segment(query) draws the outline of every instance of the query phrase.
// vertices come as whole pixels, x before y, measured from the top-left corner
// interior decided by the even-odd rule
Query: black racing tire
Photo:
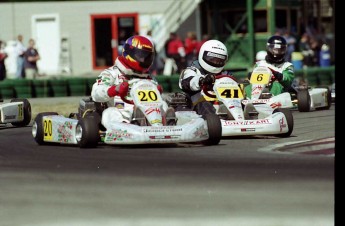
[[[169,107],[166,112],[166,116],[165,114],[166,120],[166,125],[171,126],[177,125],[176,124],[176,118],[175,109],[173,107]]]
[[[95,148],[100,140],[99,129],[99,122],[92,117],[86,117],[78,120],[78,123],[76,129],[76,137],[78,144],[80,148]]]
[[[278,137],[290,137],[290,136],[292,133],[294,126],[294,119],[291,111],[289,110],[291,109],[283,108],[278,108],[273,111],[273,114],[279,112],[283,113],[285,116],[287,122],[286,123],[288,126],[288,132],[281,134],[275,135]]]
[[[44,129],[43,118],[44,116],[53,115],[58,115],[58,113],[54,112],[41,112],[43,113],[38,113],[34,120],[32,128],[32,134],[36,142],[40,145],[42,145],[46,143],[44,140]]]
[[[218,115],[214,114],[208,114],[202,117],[207,121],[207,123],[209,138],[201,143],[205,145],[207,146],[220,144],[219,143],[222,137],[222,127],[220,119]]]
[[[323,88],[327,89],[327,98],[326,96],[327,105],[323,107],[317,108],[317,110],[329,110],[332,104],[332,96],[331,89],[327,86],[319,86],[316,88]]]
[[[311,110],[311,98],[307,89],[302,89],[297,92],[297,100],[298,108],[299,112],[310,112]]]
[[[24,103],[23,110],[23,114],[24,116],[23,121],[19,122],[12,122],[11,124],[14,126],[18,127],[22,127],[26,126],[31,122],[32,114],[31,110],[31,106],[30,102],[26,99],[25,98],[23,99],[17,98],[15,99],[11,99],[10,103],[15,102],[22,102]]]
[[[135,108],[133,112],[133,117],[135,120],[134,119],[133,124],[140,126],[148,126],[149,124],[144,113],[138,108]]]

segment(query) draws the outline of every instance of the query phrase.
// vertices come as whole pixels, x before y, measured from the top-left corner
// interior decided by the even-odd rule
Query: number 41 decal
[[[240,89],[238,88],[226,88],[220,87],[222,88],[217,88],[217,92],[221,94],[219,95],[224,98],[243,98],[243,95]]]

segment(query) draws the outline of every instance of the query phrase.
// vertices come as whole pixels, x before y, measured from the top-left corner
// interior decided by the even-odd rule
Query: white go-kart
[[[111,145],[146,144],[179,143],[187,143],[194,142],[206,145],[215,145],[219,143],[221,138],[221,127],[219,118],[215,115],[209,115],[204,118],[192,111],[186,111],[176,112],[171,106],[164,112],[164,102],[156,84],[152,81],[147,79],[133,79],[129,81],[130,92],[127,97],[121,96],[123,104],[130,104],[134,106],[130,123],[120,122],[111,125],[112,129],[106,130],[101,124],[101,113],[107,106],[103,103],[95,103],[90,98],[81,100],[78,113],[71,113],[69,117],[65,117],[55,112],[47,112],[39,113],[34,121],[32,129],[32,134],[36,142],[41,145],[49,143],[74,144],[82,148],[96,147],[98,143],[103,143]]]
[[[245,100],[242,89],[234,78],[228,75],[217,75],[211,91],[207,86],[203,86],[203,91],[205,99],[212,102],[216,110],[216,114],[220,117],[222,126],[222,137],[241,136],[266,135],[273,135],[279,137],[289,137],[293,131],[294,123],[293,116],[289,109],[280,108],[278,107],[274,109],[268,105],[257,100]],[[271,100],[273,104],[279,97],[276,97]]]
[[[297,79],[292,85],[290,91],[279,94],[279,98],[273,97],[269,91],[274,80],[274,76],[269,68],[265,66],[257,66],[253,71],[250,77],[250,83],[252,86],[251,100],[259,100],[263,103],[272,104],[272,108],[275,108],[277,106],[283,108],[297,108],[301,112],[308,112],[316,110],[326,110],[330,108],[332,103],[332,96],[331,91],[328,86],[314,88],[303,85],[298,85]],[[279,101],[272,102],[272,98]]]
[[[28,125],[31,121],[31,114],[32,116],[30,102],[26,99],[11,99],[9,103],[4,103],[3,100],[0,100],[0,124],[7,124],[9,123],[17,127],[23,127]]]

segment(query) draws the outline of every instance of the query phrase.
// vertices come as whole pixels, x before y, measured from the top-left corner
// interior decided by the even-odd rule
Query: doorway
[[[101,70],[109,67],[113,65],[117,56],[121,54],[123,45],[127,38],[131,37],[133,35],[138,34],[138,13],[128,13],[126,14],[117,14],[95,15],[91,15],[91,23],[92,45],[92,64],[94,70]]]
[[[37,63],[40,74],[45,74],[50,75],[59,73],[58,68],[59,64],[60,44],[60,31],[59,26],[60,28],[59,15],[57,14],[49,14],[45,15],[32,15],[32,36],[36,43],[35,47],[38,51],[41,58]]]

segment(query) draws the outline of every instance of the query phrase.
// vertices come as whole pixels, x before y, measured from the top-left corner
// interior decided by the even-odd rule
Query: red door
[[[91,24],[92,46],[92,64],[94,70],[101,70],[109,67],[113,65],[117,56],[121,53],[122,49],[122,45],[126,39],[135,34],[138,34],[138,13],[128,13],[126,14],[111,14],[95,15],[91,15]]]

